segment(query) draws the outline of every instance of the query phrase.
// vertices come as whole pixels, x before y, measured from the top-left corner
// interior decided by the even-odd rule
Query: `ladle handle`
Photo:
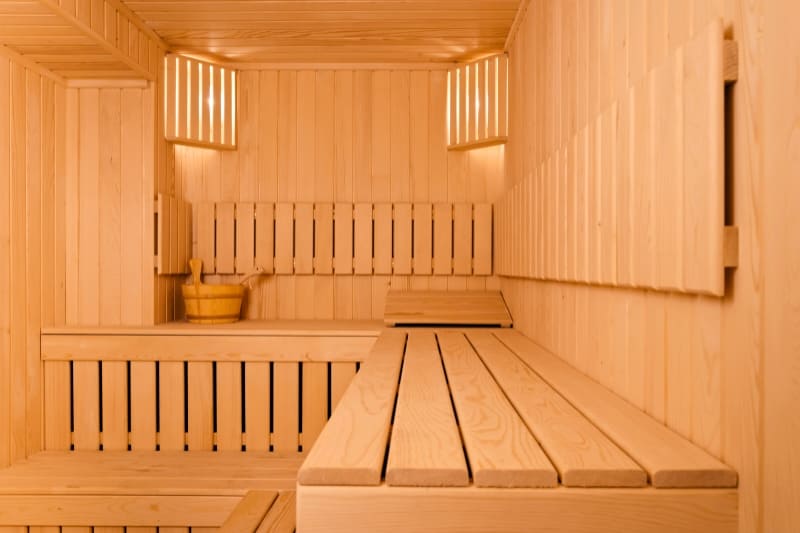
[[[189,260],[193,283],[197,288],[201,283],[202,259],[197,258],[193,258]]]

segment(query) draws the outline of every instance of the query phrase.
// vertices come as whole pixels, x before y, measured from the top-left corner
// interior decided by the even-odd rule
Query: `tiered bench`
[[[384,326],[379,322],[242,322],[228,326],[198,327],[183,323],[144,328],[63,328],[46,330],[41,338],[44,379],[44,450],[0,471],[0,532],[25,530],[26,525],[48,533],[62,526],[79,527],[73,532],[99,531],[121,533],[125,527],[146,527],[137,533],[155,533],[155,527],[168,527],[170,533],[220,527],[236,506],[252,491],[275,495],[276,504],[285,501],[276,491],[293,491],[299,466]],[[264,531],[285,531],[285,526]]]
[[[735,533],[737,526],[737,472],[511,329],[475,329],[467,330],[397,329],[383,332],[299,471],[297,493],[299,533],[460,531],[469,532],[660,533],[699,532]]]

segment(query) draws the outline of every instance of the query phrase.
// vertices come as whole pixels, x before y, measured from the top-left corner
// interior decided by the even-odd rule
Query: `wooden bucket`
[[[239,320],[245,288],[242,284],[223,284],[217,285],[201,284],[200,277],[203,262],[199,259],[191,259],[190,263],[193,279],[193,284],[182,284],[182,292],[185,303],[186,318],[190,323],[205,324],[219,324],[235,322]]]

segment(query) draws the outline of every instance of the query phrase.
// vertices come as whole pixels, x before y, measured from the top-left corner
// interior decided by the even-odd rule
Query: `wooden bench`
[[[298,468],[383,327],[379,322],[357,323],[338,322],[242,323],[201,329],[184,323],[145,328],[47,330],[41,337],[44,376],[45,450],[0,471],[0,526],[79,527],[76,533],[102,527],[106,533],[123,531],[123,527],[175,527],[170,533],[220,527],[243,497],[251,491],[275,492],[295,489]]]
[[[737,528],[737,474],[729,467],[513,330],[504,329],[438,330],[385,330],[376,342],[369,358],[354,380],[299,471],[297,499],[299,532],[417,532],[454,530],[471,532],[548,531],[571,533],[735,532]]]

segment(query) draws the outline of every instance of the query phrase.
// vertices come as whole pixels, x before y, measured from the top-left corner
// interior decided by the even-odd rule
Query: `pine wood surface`
[[[436,337],[432,332],[409,335],[402,370],[402,378],[398,393],[385,476],[387,484],[394,486],[467,486],[469,479],[463,448],[451,402],[451,398],[436,343]]]
[[[223,7],[213,2],[200,2],[191,8],[170,2],[125,2],[128,6],[176,51],[210,52],[213,44],[213,54],[237,61],[391,61],[395,62],[422,61],[450,61],[474,57],[489,50],[500,51],[517,10],[518,0],[487,1],[479,0],[443,5],[423,0],[411,2],[352,3],[348,2],[312,2],[299,5],[295,2],[273,2],[267,10],[257,3],[247,2],[230,3]]]
[[[547,489],[435,488],[347,487],[299,486],[297,492],[298,506],[298,530],[312,532],[411,532],[415,533],[457,531],[480,533],[520,533],[531,531],[532,525],[550,531],[568,531],[572,533],[610,533],[623,530],[634,533],[660,532],[665,533],[706,531],[717,533],[735,533],[737,529],[737,493],[732,490],[582,489],[573,488]]]
[[[0,43],[32,64],[54,73],[57,78],[112,79],[138,78],[155,79],[160,68],[159,51],[165,48],[163,41],[136,16],[119,2],[110,0],[100,0],[90,9],[78,9],[74,1],[64,0],[43,0],[35,1],[15,2],[2,7],[3,23],[0,27]]]
[[[456,325],[511,326],[512,319],[506,308],[502,295],[498,292],[456,291],[404,291],[390,290],[386,298],[386,308],[384,314],[385,323],[391,325],[432,325],[451,324]]]

